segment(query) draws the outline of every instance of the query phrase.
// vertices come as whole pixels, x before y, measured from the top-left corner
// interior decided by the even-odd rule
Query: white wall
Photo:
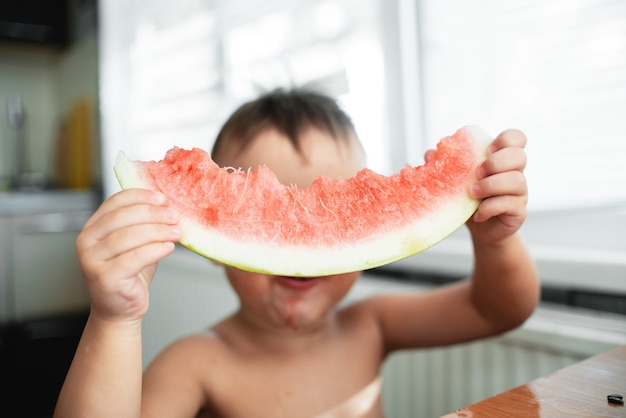
[[[94,150],[97,154],[99,139],[97,124],[98,72],[98,63],[97,59],[98,47],[97,35],[95,30],[86,34],[65,50],[57,51],[47,47],[21,46],[9,44],[0,44],[0,190],[6,186],[14,172],[15,136],[8,123],[6,104],[8,96],[13,93],[20,93],[26,113],[25,129],[28,146],[27,154],[31,171],[43,173],[49,178],[53,168],[54,145],[60,122],[76,99],[83,97],[89,98],[93,104],[93,126]],[[98,164],[94,164],[94,179],[100,178],[100,170]]]

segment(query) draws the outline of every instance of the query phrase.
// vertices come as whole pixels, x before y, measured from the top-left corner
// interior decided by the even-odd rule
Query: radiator
[[[560,309],[540,308],[524,327],[501,337],[451,347],[398,353],[389,358],[383,369],[383,397],[387,418],[422,418],[439,417],[460,408],[550,373],[616,346],[626,344],[626,322],[623,317],[592,312],[564,312]]]

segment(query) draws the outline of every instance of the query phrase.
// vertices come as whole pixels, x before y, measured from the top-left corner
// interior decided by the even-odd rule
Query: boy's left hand
[[[483,200],[472,218],[468,220],[467,225],[474,239],[490,245],[497,245],[511,236],[520,228],[526,217],[527,212],[528,192],[526,179],[523,172],[527,161],[524,149],[528,140],[523,132],[512,129],[503,132],[495,138],[488,147],[488,155],[485,161],[478,168],[478,181],[470,187],[470,193],[472,197]]]

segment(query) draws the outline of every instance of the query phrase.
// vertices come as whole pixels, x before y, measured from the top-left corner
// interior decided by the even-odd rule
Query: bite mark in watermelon
[[[318,178],[307,188],[283,186],[269,168],[262,166],[251,172],[222,168],[213,162],[206,151],[196,148],[190,150],[174,147],[159,161],[129,160],[121,150],[118,155],[114,169],[122,188],[144,188],[159,191],[166,196],[169,204],[181,213],[182,244],[205,257],[246,270],[288,276],[314,276],[336,274],[373,268],[416,254],[440,242],[463,225],[480,204],[468,194],[469,187],[475,181],[477,168],[484,159],[490,136],[477,126],[466,126],[439,141],[434,158],[423,165],[415,167],[408,166],[388,177],[365,168],[349,179]]]

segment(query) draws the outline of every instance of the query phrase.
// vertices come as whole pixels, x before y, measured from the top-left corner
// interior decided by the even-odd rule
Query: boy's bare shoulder
[[[193,384],[193,390],[200,390],[204,397],[206,393],[210,393],[219,380],[228,374],[228,363],[224,361],[231,356],[228,347],[218,335],[209,329],[181,337],[164,348],[150,364],[146,370],[143,378],[152,381],[169,381],[172,385]],[[177,390],[177,388],[170,388],[170,390]]]
[[[224,349],[224,342],[214,330],[209,328],[204,331],[199,332],[183,336],[171,343],[160,355],[180,356],[182,359],[186,358],[190,360],[196,355],[200,355],[204,357],[212,352],[216,352]]]
[[[207,394],[211,393],[216,383],[216,375],[220,368],[215,366],[219,361],[222,345],[219,340],[209,332],[184,336],[176,340],[163,349],[152,361],[146,369],[143,378],[143,406],[148,410],[168,411],[173,408],[179,411],[197,411],[207,406]]]
[[[379,320],[377,312],[381,297],[380,295],[374,295],[369,297],[354,301],[344,305],[337,311],[337,316],[339,320],[344,326],[361,328],[364,327],[379,330]]]
[[[399,298],[406,297],[406,293],[394,293],[390,292],[388,293],[374,294],[357,300],[343,306],[340,311],[341,314],[351,317],[357,317],[361,319],[370,320],[375,319],[380,310],[384,310],[388,305],[393,304],[396,299]]]
[[[151,363],[147,370],[155,369],[166,373],[187,374],[203,376],[209,376],[214,374],[216,370],[214,366],[219,363],[218,359],[223,358],[223,354],[229,351],[221,337],[211,329],[206,330],[183,336],[175,340],[162,350]]]

